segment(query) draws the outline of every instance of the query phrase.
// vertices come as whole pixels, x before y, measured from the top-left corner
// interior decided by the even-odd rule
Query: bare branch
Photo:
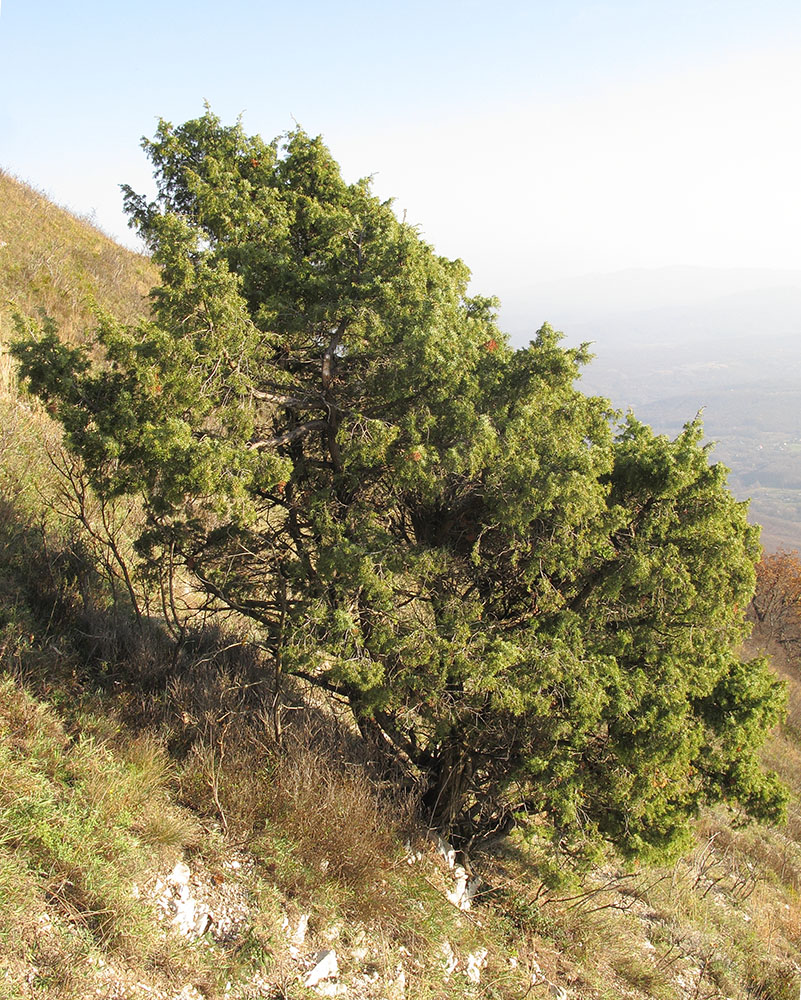
[[[325,402],[320,399],[315,400],[310,397],[303,398],[286,394],[275,392],[269,392],[255,389],[251,389],[250,392],[251,397],[260,401],[269,402],[291,407],[304,408],[325,408]]]
[[[309,421],[272,438],[251,442],[249,446],[252,450],[260,451],[269,448],[289,444],[302,438],[312,431],[327,429],[327,421],[323,420],[315,420]]]

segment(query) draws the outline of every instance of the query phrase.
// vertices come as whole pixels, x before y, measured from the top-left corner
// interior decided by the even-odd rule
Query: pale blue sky
[[[590,272],[673,264],[801,268],[801,0],[693,0],[622,2],[433,0],[429,3],[333,2],[267,3],[145,0],[133,5],[57,0],[5,0],[0,15],[0,166],[96,221],[113,234],[130,241],[120,209],[119,182],[146,189],[150,171],[138,144],[161,116],[178,123],[202,112],[204,99],[227,122],[242,112],[246,128],[270,138],[299,122],[310,132],[323,134],[349,179],[373,172],[377,193],[392,197],[442,253],[463,258],[474,271],[476,289],[514,303],[532,282]]]

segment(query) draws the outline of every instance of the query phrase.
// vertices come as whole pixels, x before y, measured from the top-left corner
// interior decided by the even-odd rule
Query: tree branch
[[[294,428],[274,437],[251,442],[249,446],[252,450],[259,451],[272,447],[276,447],[294,442],[304,437],[309,433],[316,430],[326,430],[329,423],[325,420],[313,420],[299,425]]]

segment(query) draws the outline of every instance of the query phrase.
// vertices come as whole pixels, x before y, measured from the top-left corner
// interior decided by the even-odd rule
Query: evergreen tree
[[[493,300],[467,294],[468,268],[441,257],[371,192],[369,180],[346,184],[324,144],[298,129],[271,145],[207,114],[176,129],[164,121],[146,148],[154,166],[159,195],[152,203],[126,189],[127,209],[162,271],[151,318],[130,329],[103,318],[92,350],[66,347],[52,330],[15,346],[22,373],[63,424],[67,439],[102,496],[139,495],[147,517],[138,549],[153,571],[180,564],[216,605],[251,618],[278,671],[300,676],[347,701],[365,741],[420,786],[431,823],[463,841],[501,829],[523,816],[545,819],[564,843],[610,839],[630,853],[669,852],[684,842],[690,820],[704,802],[737,801],[751,816],[773,820],[783,812],[784,792],[758,765],[757,748],[780,713],[781,691],[764,662],[737,658],[758,554],[758,534],[726,487],[725,469],[710,463],[695,421],[673,442],[630,418],[620,427],[607,401],[582,395],[574,386],[587,352],[560,347],[560,335],[544,325],[528,348],[514,351],[496,325]]]

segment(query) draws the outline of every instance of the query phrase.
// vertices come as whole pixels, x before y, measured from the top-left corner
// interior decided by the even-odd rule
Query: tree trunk
[[[452,731],[444,741],[438,755],[429,769],[430,779],[428,789],[422,799],[430,826],[451,836],[456,832],[464,812],[466,796],[471,786],[472,764],[464,748],[464,743],[458,731]]]

